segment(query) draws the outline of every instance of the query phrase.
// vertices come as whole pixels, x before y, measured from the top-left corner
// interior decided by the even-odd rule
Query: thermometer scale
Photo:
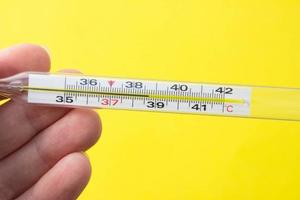
[[[133,110],[153,111],[160,112],[185,113],[211,115],[231,116],[261,118],[292,120],[300,120],[300,89],[290,88],[282,88],[255,86],[246,86],[236,85],[182,82],[172,81],[150,80],[119,78],[110,77],[88,76],[80,74],[25,72],[14,76],[0,80],[0,95],[8,98],[19,99],[31,104],[71,107],[79,107],[102,108]]]

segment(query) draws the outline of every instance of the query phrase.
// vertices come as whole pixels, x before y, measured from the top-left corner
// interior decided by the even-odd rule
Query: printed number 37
[[[119,101],[118,99],[113,99],[103,98],[101,101],[101,105],[113,105],[113,106],[117,104]]]

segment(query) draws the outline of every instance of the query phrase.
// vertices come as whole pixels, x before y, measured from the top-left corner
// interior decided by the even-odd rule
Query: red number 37
[[[113,99],[103,98],[101,101],[101,105],[112,105],[112,106],[116,105],[119,101],[118,99]]]

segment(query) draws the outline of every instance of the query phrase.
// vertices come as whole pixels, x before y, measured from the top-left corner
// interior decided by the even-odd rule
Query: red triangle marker
[[[112,86],[115,82],[116,81],[110,80],[109,80],[108,83],[110,86],[111,88]]]

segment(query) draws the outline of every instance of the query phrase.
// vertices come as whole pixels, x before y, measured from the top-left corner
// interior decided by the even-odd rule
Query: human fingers
[[[81,153],[71,153],[63,158],[40,179],[39,181],[23,194],[15,200],[29,200],[33,199],[44,200],[67,200],[75,200],[79,195],[87,184],[91,173],[91,169],[89,161],[85,155]]]
[[[49,71],[50,67],[50,58],[48,52],[43,48],[41,46],[29,44],[19,44],[21,45],[16,45],[9,48],[4,49],[0,50],[0,78],[6,77],[9,76],[25,71]]]
[[[18,102],[10,101],[0,107],[0,160],[15,150],[19,148],[41,130],[47,127],[67,113],[71,109],[61,108],[51,108],[28,105]],[[12,75],[24,71],[48,71],[50,67],[50,58],[46,50],[40,46],[28,44],[24,44],[20,45],[17,45],[0,51],[0,78]]]
[[[92,110],[74,109],[61,119],[38,135],[31,141],[16,152],[0,162],[0,187],[0,194],[4,195],[4,199],[10,199],[19,195],[36,183],[42,175],[46,173],[59,160],[63,157],[73,152],[77,152],[86,150],[96,142],[100,135],[101,126],[98,115]]]

